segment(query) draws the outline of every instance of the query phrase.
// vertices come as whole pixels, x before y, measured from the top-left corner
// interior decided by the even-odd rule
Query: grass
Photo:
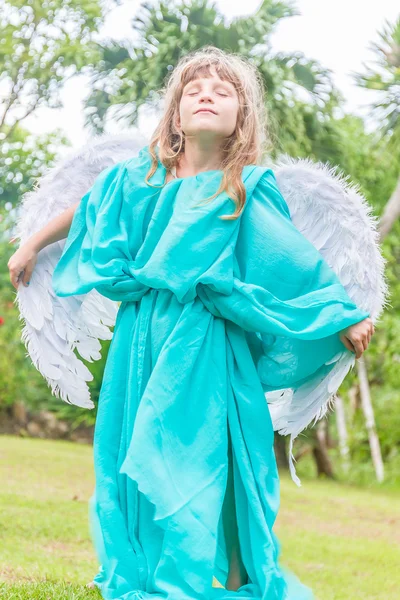
[[[94,483],[91,447],[68,442],[0,436],[0,479],[2,483],[0,495],[0,597],[5,600],[71,600],[100,599],[98,590],[85,590],[85,583],[91,580],[98,568],[88,530],[87,505]],[[302,581],[313,589],[317,600],[398,600],[400,585],[400,492],[393,490],[361,489],[332,482],[307,480],[303,475],[300,489],[285,474],[281,480],[281,506],[275,530],[282,545],[281,563],[290,568]]]

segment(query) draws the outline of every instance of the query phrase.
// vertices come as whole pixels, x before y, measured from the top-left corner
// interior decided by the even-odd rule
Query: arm
[[[372,319],[368,315],[368,317],[339,331],[339,338],[346,348],[355,354],[357,359],[359,359],[368,346],[375,329]],[[287,220],[291,222],[291,220],[289,208],[281,193],[276,185],[274,185],[276,196],[277,205],[279,204],[281,213],[286,214]],[[276,178],[271,170],[271,175],[273,179],[273,183],[276,184]],[[305,242],[309,245],[311,243]]]
[[[348,295],[339,278],[318,250],[296,227],[291,219],[289,209],[276,183],[272,170],[263,175],[250,199],[242,219],[240,235],[237,243],[239,270],[246,284],[250,284],[260,300],[259,315],[264,314],[267,307],[273,309],[274,323],[261,324],[258,330],[261,334],[270,332],[278,336],[273,348],[267,351],[269,359],[276,350],[275,361],[279,362],[285,351],[288,357],[287,377],[290,381],[290,386],[310,372],[307,362],[313,367],[324,363],[338,352],[345,349],[355,352],[358,359],[366,348],[373,331],[373,325],[368,312],[359,308]],[[271,363],[267,367],[271,372]],[[288,360],[291,353],[293,360]],[[284,371],[282,364],[280,370]]]
[[[47,225],[31,236],[26,243],[31,245],[34,250],[38,252],[48,245],[67,237],[72,221],[76,209],[80,202],[77,202],[64,211],[59,215],[47,223]]]
[[[38,253],[46,246],[67,237],[69,232],[74,214],[79,202],[77,202],[53,219],[44,227],[30,237],[10,258],[7,264],[9,270],[11,283],[17,289],[21,280],[25,286],[29,285],[30,278],[37,260]],[[15,241],[14,237],[11,242]]]
[[[341,341],[345,347],[356,355],[356,359],[359,359],[368,346],[375,329],[372,319],[369,316],[364,319],[347,327],[339,332],[339,336]],[[276,202],[275,206],[279,206],[279,211],[286,215],[287,220],[291,221],[289,208],[280,191],[276,183],[276,179],[274,174],[271,170],[270,174],[274,185],[274,191],[276,195]]]

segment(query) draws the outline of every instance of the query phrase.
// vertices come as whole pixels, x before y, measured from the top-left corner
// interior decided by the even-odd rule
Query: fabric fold
[[[77,208],[63,252],[53,274],[53,289],[58,296],[84,294],[94,289],[110,299],[121,301],[100,392],[94,442],[96,489],[91,501],[92,534],[101,566],[95,581],[106,600],[160,599],[169,600],[249,599],[258,600],[313,600],[312,592],[279,564],[280,546],[273,529],[279,505],[279,479],[273,446],[274,431],[264,391],[295,385],[316,375],[318,369],[342,347],[338,331],[369,316],[355,306],[322,256],[294,227],[270,169],[249,165],[244,167],[242,176],[246,191],[246,207],[240,218],[232,221],[218,219],[236,209],[226,192],[207,203],[200,202],[217,191],[223,172],[210,171],[164,184],[166,169],[160,162],[148,185],[144,180],[152,164],[147,146],[139,154],[102,172]],[[250,582],[235,592],[211,586],[214,575],[225,585],[229,564],[221,519],[228,474],[228,427],[232,440],[235,499],[241,551]]]

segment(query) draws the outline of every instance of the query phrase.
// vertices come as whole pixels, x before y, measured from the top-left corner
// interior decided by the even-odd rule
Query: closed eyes
[[[228,94],[223,93],[219,92],[217,92],[220,96],[227,97],[228,97]],[[190,96],[192,96],[198,93],[199,92],[192,92],[187,94]]]

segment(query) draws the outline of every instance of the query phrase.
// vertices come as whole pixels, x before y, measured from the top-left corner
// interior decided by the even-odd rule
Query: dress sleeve
[[[246,207],[237,246],[237,255],[242,291],[252,296],[253,323],[248,334],[249,342],[265,392],[291,387],[296,388],[318,374],[323,377],[332,366],[330,362],[338,352],[349,352],[340,339],[338,332],[368,317],[369,313],[357,307],[348,295],[336,274],[313,244],[297,229],[291,219],[289,209],[277,185],[273,171],[269,168],[261,177]]]
[[[118,301],[135,297],[134,282],[127,274],[126,266],[132,259],[132,246],[135,242],[136,231],[133,226],[133,219],[129,217],[129,179],[125,160],[105,169],[99,174],[91,188],[81,199],[74,214],[70,229],[60,258],[53,273],[52,284],[54,292],[60,297],[87,293],[94,288],[108,298]]]

